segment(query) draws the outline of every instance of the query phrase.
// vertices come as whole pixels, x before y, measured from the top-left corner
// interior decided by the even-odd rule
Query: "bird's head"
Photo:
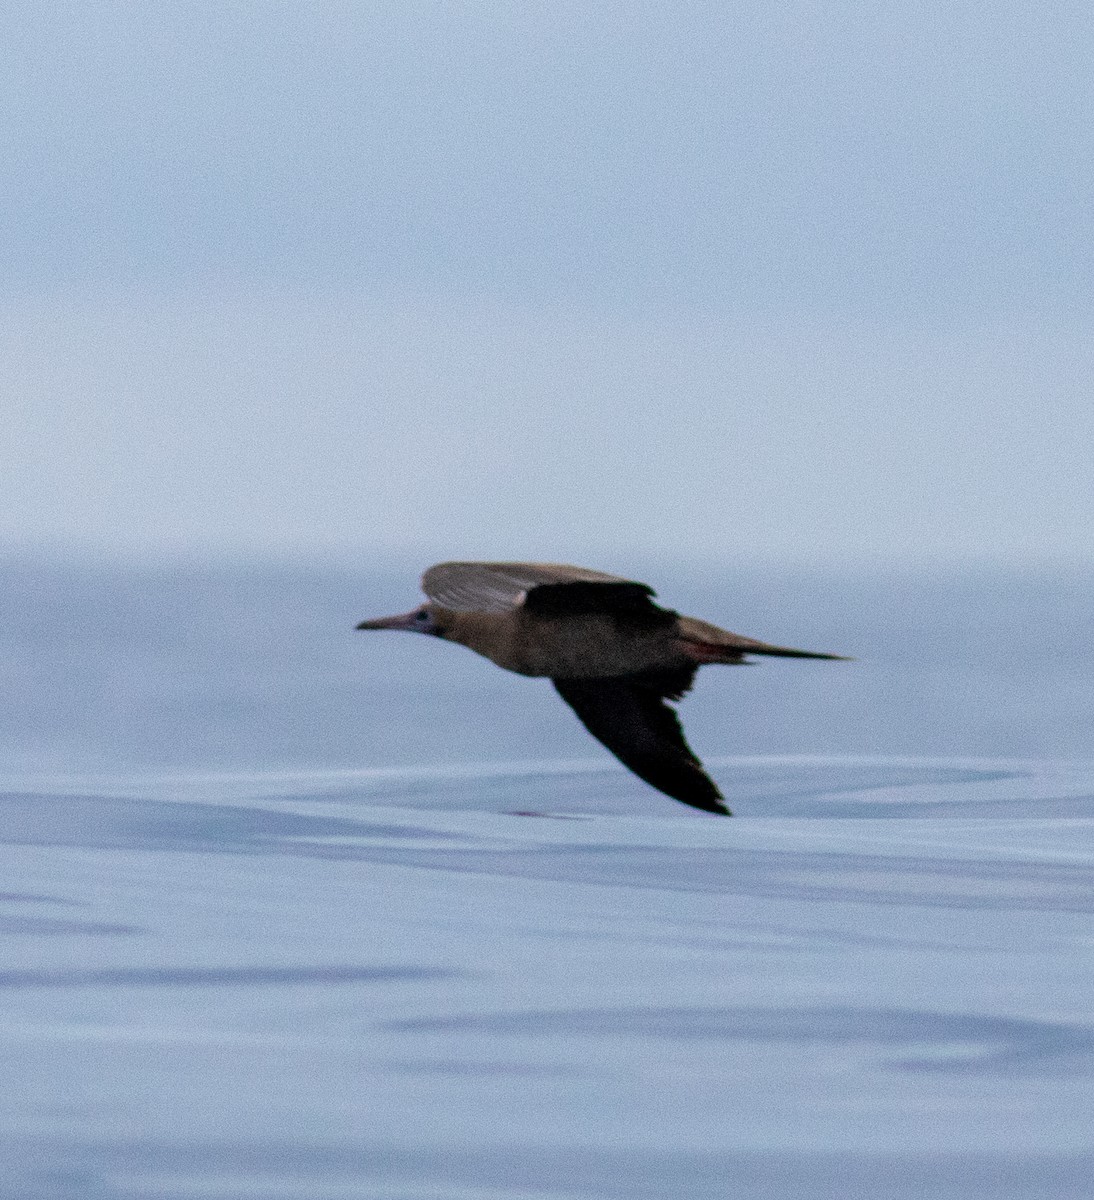
[[[359,630],[393,629],[410,631],[438,636],[443,636],[442,629],[435,619],[430,605],[426,604],[404,614],[371,619],[360,622],[355,628]]]

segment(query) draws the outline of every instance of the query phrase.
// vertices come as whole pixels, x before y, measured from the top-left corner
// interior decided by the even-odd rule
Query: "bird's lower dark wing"
[[[695,669],[595,679],[552,679],[559,694],[573,709],[588,731],[608,748],[625,766],[653,787],[686,804],[709,812],[730,815],[718,790],[687,743],[677,715],[667,701],[680,698],[689,687]]]

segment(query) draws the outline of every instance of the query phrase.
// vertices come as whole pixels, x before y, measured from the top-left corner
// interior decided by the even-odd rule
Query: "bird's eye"
[[[425,609],[421,609],[416,613],[414,618],[417,623],[422,624],[429,622],[430,618],[429,612]]]

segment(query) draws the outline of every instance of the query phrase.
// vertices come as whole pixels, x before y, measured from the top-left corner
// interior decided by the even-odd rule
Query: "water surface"
[[[0,1099],[9,1194],[30,1200],[245,1198],[428,1200],[659,1200],[670,1197],[1083,1197],[1092,1174],[1094,765],[1089,756],[1092,667],[1081,580],[870,578],[696,579],[666,600],[750,634],[858,654],[856,665],[778,663],[707,673],[684,707],[690,735],[740,815],[729,821],[697,813],[649,791],[592,744],[544,684],[512,678],[431,639],[353,635],[354,619],[410,605],[407,578],[300,567],[141,571],[9,562],[1,634],[7,698],[0,735],[0,1032],[7,1084]]]

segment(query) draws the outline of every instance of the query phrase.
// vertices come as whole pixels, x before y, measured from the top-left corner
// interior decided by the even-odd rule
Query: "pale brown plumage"
[[[641,779],[685,804],[729,816],[718,790],[687,743],[671,704],[688,692],[699,666],[707,663],[740,664],[747,654],[833,660],[842,657],[765,644],[657,606],[652,588],[632,580],[563,564],[454,562],[429,567],[421,579],[428,603],[406,614],[360,622],[357,629],[409,629],[461,643],[508,670],[529,676],[548,677],[588,730]]]

